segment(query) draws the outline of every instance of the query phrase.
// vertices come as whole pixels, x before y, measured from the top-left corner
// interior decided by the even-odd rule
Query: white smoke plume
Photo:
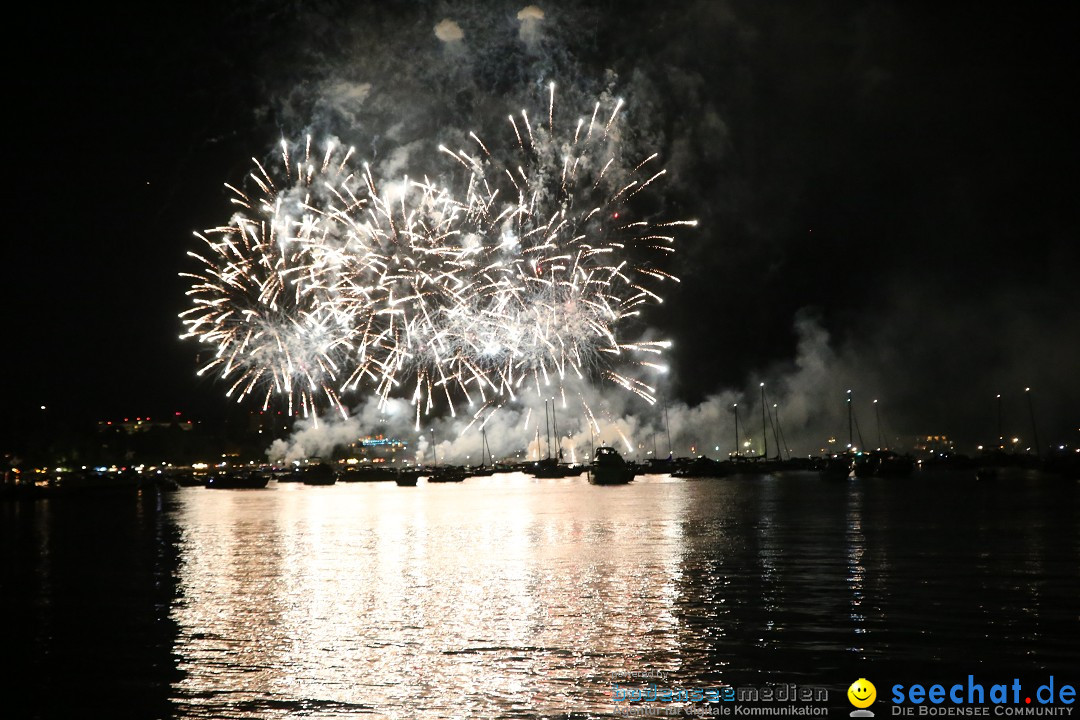
[[[542,39],[542,22],[545,16],[542,9],[534,5],[530,5],[521,9],[516,16],[520,22],[519,37],[529,50],[534,52],[538,49]]]
[[[279,439],[274,441],[267,452],[268,459],[275,463],[290,463],[316,457],[327,458],[339,447],[355,441],[362,433],[360,419],[354,416],[344,419],[336,415],[320,421],[304,420],[298,421],[291,437],[286,440]]]
[[[794,359],[749,376],[743,388],[714,393],[698,404],[662,400],[652,405],[621,389],[568,380],[560,393],[554,385],[530,388],[511,403],[470,408],[453,418],[422,415],[417,425],[415,407],[405,400],[392,400],[381,407],[377,398],[370,398],[355,408],[348,420],[330,419],[314,423],[302,421],[289,441],[276,441],[268,454],[271,460],[292,460],[323,454],[367,435],[381,434],[406,442],[411,461],[420,464],[479,464],[483,455],[484,434],[495,461],[522,462],[561,455],[563,462],[586,462],[595,447],[609,444],[631,459],[704,456],[723,459],[736,450],[744,454],[762,454],[806,457],[833,450],[830,437],[839,448],[847,444],[846,392],[855,376],[866,384],[866,373],[855,369],[847,351],[836,352],[819,320],[810,314],[800,314],[794,327],[799,339]],[[876,420],[869,390],[865,396],[855,395],[857,432],[852,443],[878,446]],[[884,446],[898,447],[896,434],[885,431]],[[762,381],[766,411],[762,416]],[[738,436],[736,441],[736,406],[738,410]]]

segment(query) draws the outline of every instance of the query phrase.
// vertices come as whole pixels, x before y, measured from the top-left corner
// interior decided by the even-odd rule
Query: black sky
[[[263,157],[280,136],[331,121],[319,96],[331,76],[363,81],[365,70],[379,68],[376,85],[443,83],[425,102],[469,107],[502,100],[498,93],[548,66],[589,85],[610,70],[673,170],[667,198],[674,212],[700,217],[703,226],[681,244],[677,269],[684,282],[652,323],[674,338],[677,395],[692,403],[760,376],[790,371],[796,349],[795,317],[810,318],[830,335],[839,377],[893,398],[894,422],[913,432],[928,428],[970,438],[982,437],[992,394],[1036,386],[1047,439],[1079,441],[1080,319],[1075,91],[1078,62],[1069,10],[1056,4],[902,3],[587,3],[569,11],[546,5],[548,32],[536,57],[522,50],[511,30],[519,3],[263,3],[201,11],[184,3],[108,13],[88,6],[65,12],[25,7],[16,12],[7,46],[9,139],[7,269],[4,296],[7,354],[5,433],[37,424],[40,404],[59,417],[91,419],[132,415],[222,414],[230,404],[221,385],[194,376],[196,347],[178,340],[184,285],[179,277],[194,231],[228,219],[222,182],[242,180],[252,155]],[[444,17],[459,18],[478,60],[467,68],[410,67],[442,52],[431,28]],[[412,56],[396,54],[396,31],[425,44]],[[468,92],[442,92],[454,72],[468,74]],[[374,135],[382,107],[360,124]]]

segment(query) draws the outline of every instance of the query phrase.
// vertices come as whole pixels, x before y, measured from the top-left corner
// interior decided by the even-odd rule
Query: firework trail
[[[665,341],[626,341],[623,328],[647,305],[663,302],[654,285],[677,280],[660,268],[675,246],[671,228],[694,221],[654,222],[633,198],[665,174],[654,166],[656,155],[632,163],[621,148],[621,100],[608,109],[599,102],[565,134],[557,130],[554,86],[549,87],[547,111],[536,123],[525,110],[509,119],[512,142],[494,152],[472,132],[470,149],[439,149],[459,163],[444,187],[428,179],[379,183],[367,166],[355,173],[332,143],[314,160],[309,139],[301,150],[283,143],[278,165],[270,173],[258,161],[249,178],[260,191],[252,197],[229,185],[239,209],[228,225],[198,233],[206,248],[192,255],[204,264],[188,293],[192,306],[181,315],[186,335],[216,350],[199,373],[213,370],[231,383],[227,395],[261,394],[265,408],[276,393],[287,398],[288,411],[314,415],[323,401],[346,415],[340,393],[368,387],[383,400],[410,389],[417,421],[444,399],[452,415],[461,401],[484,408],[496,407],[533,388],[539,396],[567,378],[603,377],[653,402],[655,390],[624,368],[631,365],[657,371]]]

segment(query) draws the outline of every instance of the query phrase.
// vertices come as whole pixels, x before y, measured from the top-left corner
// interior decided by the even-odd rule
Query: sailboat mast
[[[550,414],[548,404],[548,400],[545,399],[545,444],[546,458],[550,459],[551,455],[550,426]]]
[[[885,449],[881,431],[880,412],[877,398],[873,402],[875,411],[879,449]]]
[[[778,425],[779,427],[778,409],[777,404],[773,403],[773,411],[770,417],[770,423],[772,426],[775,444],[777,449],[777,459],[782,460],[782,446],[780,442]]]
[[[763,442],[763,457],[767,459],[768,455],[767,433],[766,416],[765,385],[763,381],[760,385],[761,394],[762,414]]]
[[[1036,448],[1036,456],[1041,458],[1041,449],[1038,437],[1032,398],[1030,387],[1024,389],[1027,396],[1030,417],[1031,421],[1033,436]]]
[[[673,458],[673,451],[669,424],[668,419],[668,409],[666,401],[666,396],[664,396],[664,403],[663,408],[664,412],[665,428],[667,439],[667,443],[669,452],[668,457]],[[654,454],[655,456],[655,449]]]
[[[776,421],[776,424],[782,444],[782,448],[786,449],[789,462],[791,458],[790,449],[787,444],[786,439],[783,432],[781,423],[780,423],[778,406],[774,404],[774,408]]]
[[[849,442],[847,447],[850,451],[853,445],[852,422],[852,392],[849,388],[847,392],[848,425],[849,427]]]
[[[735,418],[735,447],[734,456],[738,459],[739,453],[739,441],[738,420],[737,403],[733,403],[733,410]]]
[[[551,404],[553,434],[553,439],[555,446],[555,455],[557,459],[562,460],[562,452],[558,434],[555,410],[555,399],[552,397]]]
[[[998,449],[1003,451],[1004,447],[1002,424],[1002,404],[1001,395],[997,393],[997,419],[998,441]]]

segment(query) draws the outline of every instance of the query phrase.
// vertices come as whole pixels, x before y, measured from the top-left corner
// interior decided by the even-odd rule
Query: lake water
[[[27,501],[2,503],[4,651],[15,667],[5,673],[5,705],[15,717],[338,718],[498,718],[605,717],[616,711],[612,686],[701,687],[789,684],[827,688],[833,716],[847,715],[846,687],[858,677],[870,678],[884,699],[892,682],[952,682],[974,674],[988,684],[1020,678],[1080,681],[1080,488],[1076,483],[1020,471],[987,485],[961,474],[886,480],[826,480],[808,472],[695,481],[648,475],[627,486],[596,487],[579,478],[543,481],[517,474],[401,489],[392,483],[354,483],[323,487],[271,483],[265,490],[232,491],[197,488],[124,499]]]

